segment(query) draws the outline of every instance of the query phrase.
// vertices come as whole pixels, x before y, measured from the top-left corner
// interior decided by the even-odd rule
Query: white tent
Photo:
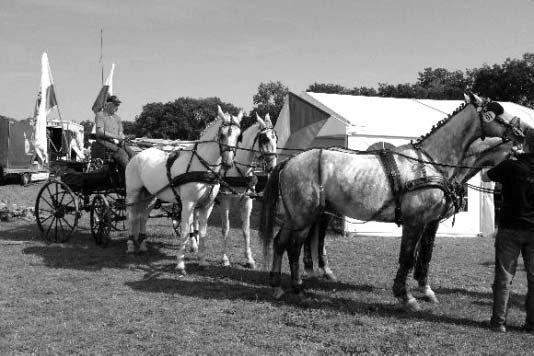
[[[356,96],[307,92],[300,94],[289,93],[275,126],[279,139],[279,147],[301,149],[316,147],[341,146],[364,151],[374,144],[387,143],[399,146],[428,132],[434,124],[446,117],[464,102],[457,100],[425,100]],[[493,195],[469,189],[467,196],[467,210],[457,213],[453,227],[452,218],[442,223],[438,231],[438,235],[474,236],[491,233],[494,229],[494,214]],[[345,218],[345,231],[368,235],[401,235],[401,229],[392,223],[364,222]],[[534,126],[534,110],[513,103],[502,102],[504,109],[511,114],[517,116]],[[476,186],[481,186],[480,176],[476,175],[469,183]],[[281,153],[293,154],[297,151],[283,150]]]

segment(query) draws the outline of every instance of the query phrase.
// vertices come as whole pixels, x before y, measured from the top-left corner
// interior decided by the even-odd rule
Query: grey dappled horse
[[[270,255],[271,247],[274,253],[269,283],[275,288],[274,297],[284,295],[281,286],[281,264],[284,251],[288,251],[293,289],[299,291],[303,288],[299,273],[299,261],[300,251],[312,224],[325,210],[365,221],[401,222],[403,227],[398,271],[394,281],[393,292],[403,307],[409,310],[416,310],[420,308],[417,301],[408,291],[406,284],[407,276],[414,265],[416,245],[429,224],[436,224],[454,209],[456,192],[451,180],[457,170],[435,165],[422,164],[418,160],[432,161],[444,165],[458,165],[466,154],[469,147],[478,137],[500,137],[521,141],[524,137],[520,129],[512,124],[512,117],[497,103],[484,101],[471,94],[463,106],[433,128],[431,132],[416,142],[398,147],[389,158],[389,162],[396,166],[395,178],[385,172],[383,159],[374,153],[357,153],[346,150],[314,149],[304,152],[277,166],[271,174],[265,189],[260,234],[264,241],[264,258]],[[405,188],[394,191],[392,182],[393,178],[406,182]],[[281,226],[274,238],[275,225]],[[395,200],[397,204],[389,205],[390,200]]]
[[[463,185],[484,167],[490,167],[494,166],[510,156],[514,145],[513,141],[494,137],[485,140],[477,139],[469,148],[467,153],[458,166],[459,170],[453,179]],[[335,282],[336,278],[328,262],[325,245],[325,236],[328,225],[332,218],[330,214],[323,213],[310,229],[307,239],[304,245],[304,277],[322,276]],[[419,291],[425,298],[434,303],[439,302],[430,286],[428,278],[429,272],[429,266],[432,255],[434,243],[439,221],[428,223],[418,243],[414,271],[414,278],[418,281]],[[314,271],[314,259],[319,268],[318,272]],[[452,212],[443,218],[450,218]]]

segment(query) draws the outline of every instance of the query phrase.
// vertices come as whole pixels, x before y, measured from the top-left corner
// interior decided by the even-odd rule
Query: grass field
[[[125,235],[115,234],[108,248],[96,247],[88,230],[79,230],[68,244],[47,245],[41,241],[34,222],[22,219],[0,224],[0,354],[291,354],[344,354],[351,353],[398,354],[531,354],[534,347],[534,337],[518,331],[524,319],[523,303],[526,287],[526,278],[521,265],[516,277],[509,316],[509,333],[497,335],[488,329],[492,299],[491,286],[493,271],[493,240],[485,238],[438,238],[431,268],[432,284],[441,303],[437,305],[424,304],[421,313],[405,313],[397,308],[391,292],[392,280],[396,271],[399,239],[391,238],[328,236],[327,245],[331,262],[340,282],[318,280],[306,281],[306,298],[302,301],[289,292],[279,302],[272,299],[266,272],[243,269],[241,233],[232,229],[232,267],[222,267],[220,263],[220,226],[218,212],[214,210],[209,227],[208,258],[210,265],[207,269],[199,268],[193,255],[188,254],[186,277],[179,277],[174,271],[175,262],[172,230],[167,219],[150,220],[150,252],[141,256],[125,255]],[[33,205],[39,184],[24,188],[17,185],[0,185],[0,201],[23,206]],[[257,261],[261,263],[257,231],[253,230],[253,245]],[[286,263],[284,285],[289,286]],[[87,215],[80,226],[87,229]]]

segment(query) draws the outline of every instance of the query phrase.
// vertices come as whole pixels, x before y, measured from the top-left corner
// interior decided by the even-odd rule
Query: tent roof
[[[353,134],[362,134],[414,138],[430,131],[431,127],[439,121],[446,117],[462,104],[463,100],[446,100],[412,99],[357,96],[306,92],[298,96],[332,115],[317,136]],[[518,117],[534,126],[534,110],[509,102],[501,102],[506,112]],[[344,126],[346,132],[335,132]],[[333,120],[338,121],[337,123],[329,122]],[[339,125],[340,121],[344,125]]]

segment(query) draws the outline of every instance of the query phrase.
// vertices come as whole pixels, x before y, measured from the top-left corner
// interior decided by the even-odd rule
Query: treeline
[[[418,74],[416,82],[399,84],[379,83],[377,88],[358,86],[348,88],[338,84],[328,83],[314,83],[308,86],[306,91],[353,95],[427,99],[463,99],[463,93],[468,90],[497,101],[509,101],[530,107],[534,107],[534,53],[525,53],[521,59],[507,59],[501,64],[488,65],[464,71],[458,70],[452,71],[442,68],[426,68]],[[147,103],[133,122],[124,121],[124,132],[137,137],[143,137],[190,140],[198,138],[201,131],[215,117],[217,104],[226,111],[236,114],[240,110],[234,104],[222,102],[218,97],[196,99],[187,97],[181,97],[171,102],[163,103]],[[260,83],[257,93],[252,97],[253,109],[245,115],[243,122],[244,129],[255,120],[256,113],[263,117],[268,112],[275,123],[281,109],[288,89],[280,80],[266,83]],[[93,125],[91,121],[81,123],[88,128]]]

